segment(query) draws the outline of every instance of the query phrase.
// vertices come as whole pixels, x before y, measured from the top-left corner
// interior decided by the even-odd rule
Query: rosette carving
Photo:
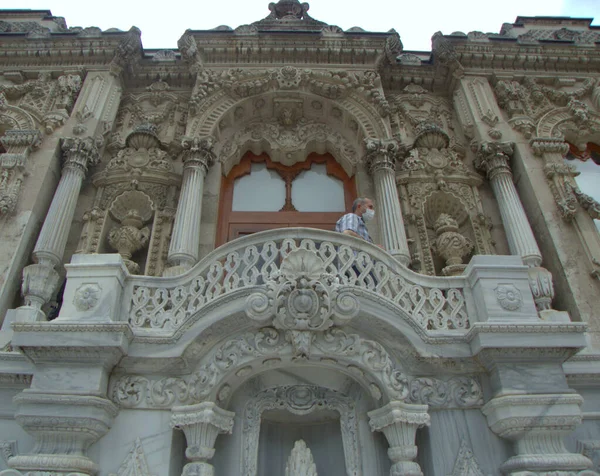
[[[313,337],[311,333],[323,331],[335,325],[343,325],[357,315],[359,308],[358,301],[351,291],[341,286],[335,276],[326,273],[324,262],[313,252],[302,248],[289,253],[283,261],[279,272],[275,273],[270,281],[266,283],[266,289],[248,296],[246,311],[249,318],[263,325],[271,325],[278,329],[286,331],[286,335],[293,343],[297,356],[308,356]]]

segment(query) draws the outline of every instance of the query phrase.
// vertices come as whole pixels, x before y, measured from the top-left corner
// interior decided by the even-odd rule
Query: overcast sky
[[[427,51],[431,49],[431,36],[437,31],[444,33],[478,31],[498,33],[503,23],[514,22],[517,16],[565,16],[595,18],[594,25],[600,25],[600,0],[494,0],[490,1],[474,0],[429,0],[425,1],[405,0],[311,0],[309,14],[315,19],[347,29],[354,26],[359,26],[368,31],[387,31],[393,27],[401,35],[405,50],[422,50]],[[64,16],[69,26],[97,26],[104,30],[112,27],[127,30],[134,25],[142,30],[142,41],[145,48],[176,48],[177,41],[186,29],[202,30],[224,25],[235,27],[261,19],[268,15],[268,0],[255,0],[189,1],[176,0],[139,2],[123,0],[101,0],[97,2],[86,2],[70,0],[0,0],[0,8],[50,9],[55,16]]]

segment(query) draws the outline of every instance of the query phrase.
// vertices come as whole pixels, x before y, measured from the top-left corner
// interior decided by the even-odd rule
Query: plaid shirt
[[[365,240],[369,242],[373,243],[366,226],[362,218],[357,215],[353,213],[348,213],[343,216],[337,221],[335,230],[341,233],[346,230],[350,230],[356,233]]]

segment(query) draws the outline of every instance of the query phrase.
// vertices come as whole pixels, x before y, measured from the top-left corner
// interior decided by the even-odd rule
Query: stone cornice
[[[237,34],[234,30],[188,31],[184,35],[196,39],[198,54],[205,66],[232,62],[239,65],[282,64],[302,64],[353,65],[369,65],[372,69],[385,52],[387,39],[391,33],[367,32],[341,32],[333,38],[321,32],[263,32],[248,36]]]
[[[34,68],[60,66],[93,69],[102,66],[108,66],[111,62],[118,44],[130,33],[126,31],[108,32],[99,31],[92,35],[88,31],[92,29],[87,28],[80,31],[71,32],[49,33],[42,43],[36,38],[27,37],[28,33],[0,33],[0,37],[3,46],[0,52],[0,62],[3,69],[36,67]]]

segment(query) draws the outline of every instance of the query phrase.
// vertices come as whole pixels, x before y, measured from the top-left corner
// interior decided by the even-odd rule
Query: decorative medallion
[[[91,311],[97,304],[99,300],[101,293],[101,287],[97,284],[83,284],[77,288],[74,298],[73,303],[76,309],[81,312]]]
[[[520,292],[514,285],[510,284],[501,284],[495,288],[495,292],[498,302],[503,309],[510,311],[515,311],[521,308],[523,301],[522,296]]]

